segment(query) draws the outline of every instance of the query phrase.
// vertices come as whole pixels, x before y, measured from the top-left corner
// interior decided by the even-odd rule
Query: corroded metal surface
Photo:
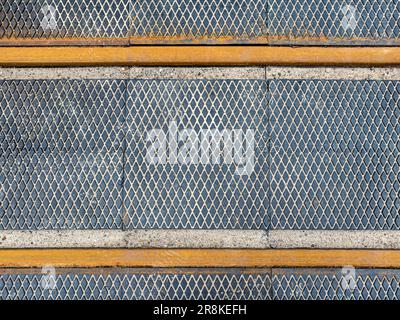
[[[130,15],[129,13],[130,3],[126,0],[55,0],[44,1],[40,0],[29,1],[25,0],[2,0],[0,11],[0,45],[45,45],[58,44],[62,45],[77,44],[128,44]]]
[[[306,45],[395,45],[400,45],[400,3],[395,0],[356,0],[349,2],[338,0],[268,0],[268,43],[273,44]]]
[[[204,1],[192,0],[145,0],[141,1],[125,0],[90,1],[66,0],[59,1],[53,0],[45,2],[40,0],[29,1],[23,0],[16,1],[4,0],[0,11],[0,45],[88,45],[187,44],[240,44],[305,45],[347,45],[351,46],[364,45],[396,46],[400,44],[400,29],[399,25],[400,5],[396,0],[356,0],[346,4],[339,0],[329,1],[306,0],[253,0],[249,1],[233,0],[208,0]]]

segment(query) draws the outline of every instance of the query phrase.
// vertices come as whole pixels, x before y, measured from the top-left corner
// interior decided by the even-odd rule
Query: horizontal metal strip
[[[293,66],[387,66],[400,65],[400,47],[334,47],[330,48],[324,47],[281,47],[259,46],[154,46],[142,46],[140,47],[26,47],[22,48],[14,47],[8,47],[0,48],[0,66],[5,67],[18,66],[23,67],[32,66],[124,66],[159,66],[163,65],[178,66],[231,66],[270,65]]]
[[[6,249],[0,251],[0,267],[9,268],[23,268],[40,267],[48,265],[55,267],[75,268],[80,267],[267,267],[342,267],[348,265],[358,268],[400,268],[400,251],[394,250],[322,250],[318,249],[310,250],[292,250],[276,249],[272,250],[238,249],[131,249]]]

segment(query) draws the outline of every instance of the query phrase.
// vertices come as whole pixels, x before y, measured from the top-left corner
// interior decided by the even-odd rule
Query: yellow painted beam
[[[137,46],[133,47],[0,47],[0,66],[6,67],[39,66],[157,66],[165,65],[176,66],[241,66],[264,65],[297,66],[391,66],[400,65],[400,47],[284,47],[262,46]]]
[[[2,249],[0,253],[0,267],[7,268],[22,268],[41,267],[46,265],[69,268],[82,267],[342,267],[346,265],[351,265],[357,268],[400,268],[400,250],[322,250],[318,249],[302,250],[295,249],[291,250],[271,249],[266,250],[246,249],[241,250],[229,249]]]

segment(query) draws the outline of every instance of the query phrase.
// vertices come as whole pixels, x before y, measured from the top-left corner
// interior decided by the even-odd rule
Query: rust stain
[[[69,38],[65,38],[0,38],[0,47],[5,46],[3,47],[26,46],[32,47],[39,46],[129,46],[129,38],[75,38],[73,37]]]
[[[383,43],[386,42],[392,45],[396,44],[400,44],[400,38],[378,38],[346,37],[329,37],[321,35],[306,35],[302,36],[282,35],[276,35],[274,36],[268,36],[267,40],[269,44],[290,43],[294,45],[297,43],[303,43],[307,45],[320,44],[325,44],[354,43],[367,44],[377,42]]]

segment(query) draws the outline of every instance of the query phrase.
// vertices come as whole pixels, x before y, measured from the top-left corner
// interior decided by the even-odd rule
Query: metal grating
[[[347,274],[341,269],[326,270],[322,269],[275,269],[273,272],[273,299],[278,300],[398,300],[400,297],[400,270],[393,270],[353,269],[351,273]]]
[[[125,204],[126,214],[124,220],[126,228],[157,228],[168,229],[172,228],[211,229],[256,229],[263,228],[267,214],[267,195],[268,191],[267,176],[268,171],[267,162],[267,134],[266,81],[219,80],[211,81],[195,80],[191,81],[169,80],[131,80],[128,85],[127,146],[126,159]],[[222,141],[227,146],[224,130],[232,137],[232,129],[243,133],[240,145],[244,149],[235,149],[235,159],[228,163],[222,155],[217,161],[201,162],[200,158],[211,149],[204,148],[199,134],[205,129],[213,130],[215,141]],[[147,158],[149,148],[147,134],[153,129],[163,130],[160,144],[168,146],[164,164],[149,162]],[[174,153],[170,147],[173,135],[177,138],[177,151],[175,157],[185,157],[189,145],[198,146],[199,153],[190,155],[188,162],[176,161],[171,160]],[[244,174],[237,173],[242,167],[246,172],[252,156],[246,156],[244,162],[236,161],[236,154],[242,156],[245,150],[252,150],[254,165]],[[192,130],[186,137],[168,133],[173,122],[177,127],[177,131]],[[246,136],[250,130],[254,132],[252,137]],[[217,134],[221,134],[220,140],[216,140]],[[254,146],[249,148],[249,143],[254,143]],[[215,150],[220,151],[220,145]],[[196,163],[195,156],[199,156]]]
[[[0,298],[4,300],[37,300],[42,299],[73,300],[77,299],[84,300],[190,300],[230,300],[253,299],[263,300],[269,298],[271,285],[270,272],[248,273],[226,269],[220,272],[210,271],[193,271],[185,273],[167,273],[152,271],[152,273],[146,273],[142,271],[130,272],[117,271],[104,273],[85,271],[81,273],[66,273],[52,276],[44,275],[39,271],[29,274],[23,272],[11,274],[0,274]]]
[[[268,0],[268,30],[269,44],[301,44],[308,45],[312,44],[327,45],[398,45],[400,34],[400,2],[396,0],[353,0],[349,1],[335,0]]]
[[[129,0],[35,0],[31,1],[21,0],[2,0],[0,14],[0,39],[56,39],[91,38],[106,39],[104,38],[117,39],[128,38],[130,25],[129,26],[130,16],[129,12],[130,6]]]
[[[45,271],[37,270],[3,270],[0,275],[0,300],[78,300],[198,300],[342,300],[396,300],[400,298],[400,270],[356,269],[349,267],[342,269],[294,269],[252,270],[225,269],[221,270],[211,269],[196,269],[188,271],[176,271],[119,269],[111,270],[91,269],[80,271],[71,271],[55,270],[46,266]]]
[[[241,43],[315,45],[400,45],[400,3],[395,0],[353,0],[345,2],[338,0],[252,0],[248,1],[234,0],[184,0],[144,0],[140,1],[126,0],[30,0],[2,0],[0,10],[0,43],[7,45],[32,44],[72,44],[76,43],[95,44],[129,44],[141,44],[145,43],[170,44],[182,43],[186,44]]]
[[[267,24],[266,0],[252,0],[248,1],[234,0],[208,0],[204,1],[192,0],[145,0],[143,1],[132,1],[132,43],[138,40],[147,38],[147,40],[159,42],[169,42],[190,41],[205,42],[213,40],[244,42],[250,42],[266,36],[265,32]]]
[[[400,83],[391,81],[330,81],[308,80],[278,80],[270,82],[271,168],[271,229],[347,229],[361,230],[400,229],[400,121]]]
[[[13,80],[0,82],[0,148],[0,229],[86,229],[121,228],[122,184],[122,158],[123,154],[121,130],[125,95],[125,82],[117,80]]]

